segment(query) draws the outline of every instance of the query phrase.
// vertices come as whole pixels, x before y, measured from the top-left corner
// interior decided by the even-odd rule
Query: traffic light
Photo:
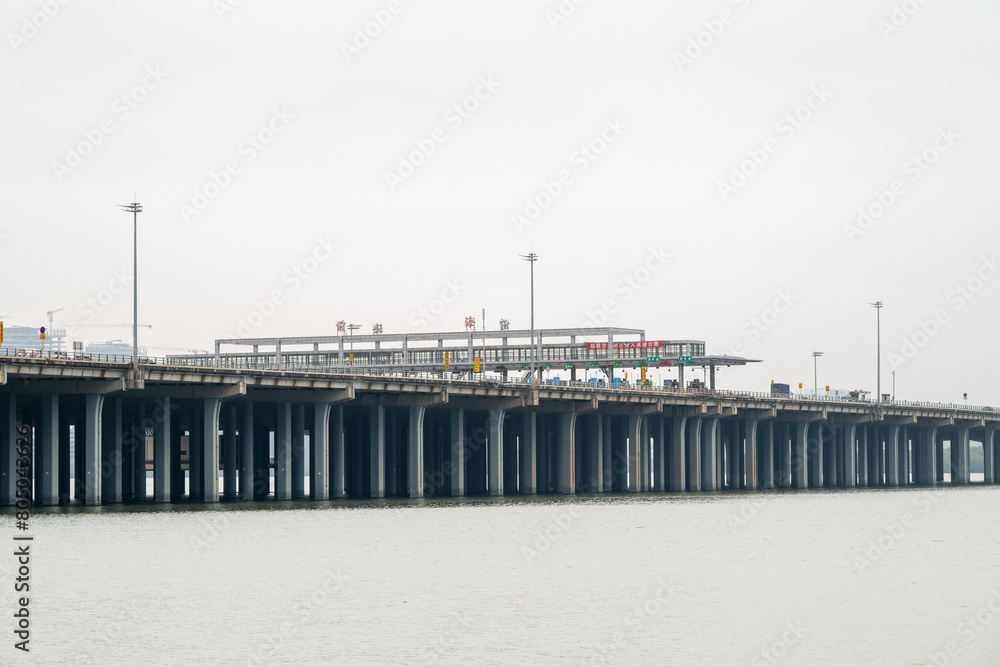
[[[475,359],[474,357],[474,372],[479,373],[481,368],[481,362],[480,358],[476,357]]]

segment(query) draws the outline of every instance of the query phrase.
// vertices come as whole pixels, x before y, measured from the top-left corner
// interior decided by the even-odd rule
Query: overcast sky
[[[383,324],[385,332],[462,330],[464,317],[486,311],[488,328],[529,326],[529,269],[517,254],[536,251],[536,325],[542,327],[611,325],[646,329],[648,339],[703,339],[710,353],[762,358],[760,366],[720,370],[720,387],[766,391],[770,381],[813,384],[813,351],[822,351],[818,383],[836,388],[876,390],[876,313],[867,303],[882,300],[883,391],[889,392],[895,367],[897,398],[999,404],[997,162],[1000,151],[1000,6],[987,0],[794,2],[785,0],[527,2],[480,3],[467,0],[279,3],[262,0],[81,2],[7,0],[3,14],[0,248],[4,322],[39,326],[56,307],[55,325],[131,322],[132,220],[115,205],[141,201],[139,256],[141,342],[151,347],[208,348],[220,337],[334,334],[336,320]],[[74,340],[129,339],[128,329],[80,328]]]

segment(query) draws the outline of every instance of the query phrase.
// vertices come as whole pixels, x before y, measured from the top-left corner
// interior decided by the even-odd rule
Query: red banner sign
[[[618,342],[613,344],[613,349],[640,349],[659,348],[664,346],[664,341],[659,340],[655,341]],[[593,349],[595,350],[608,349],[608,343],[592,342],[586,343],[586,349]]]

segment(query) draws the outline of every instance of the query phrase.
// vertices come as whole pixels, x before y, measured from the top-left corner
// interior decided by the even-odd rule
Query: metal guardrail
[[[551,380],[536,385],[545,388],[560,387],[608,392],[646,392],[662,395],[695,397],[770,400],[781,402],[811,403],[819,405],[842,404],[876,407],[910,407],[981,412],[1000,412],[998,407],[919,401],[891,400],[879,403],[845,397],[818,397],[802,394],[773,395],[768,392],[760,392],[698,388],[673,388],[622,383],[618,386],[605,384],[596,386],[588,381],[562,381],[557,385]],[[442,377],[441,372],[415,371],[399,371],[347,365],[335,366],[257,364],[232,364],[232,359],[223,357],[217,365],[212,360],[187,363],[189,359],[168,357],[140,357],[139,362],[144,365],[179,366],[214,369],[298,372],[344,375],[359,378],[407,378],[470,382],[501,386],[527,387],[533,384],[526,380],[493,378],[466,380]],[[133,355],[115,355],[31,350],[0,347],[0,357],[43,359],[128,364],[132,363]]]

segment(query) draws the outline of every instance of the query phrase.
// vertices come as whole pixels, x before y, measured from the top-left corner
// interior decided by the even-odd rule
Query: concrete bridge
[[[34,504],[204,501],[360,498],[618,492],[693,492],[735,489],[820,488],[943,484],[944,443],[950,443],[952,485],[970,482],[970,440],[983,443],[986,484],[1000,480],[995,432],[1000,424],[1000,410],[941,405],[803,400],[739,392],[638,390],[408,377],[142,364],[133,372],[129,363],[0,356],[0,504],[13,505],[17,496],[19,459],[15,444],[19,434],[31,443],[29,484]],[[152,471],[154,492],[147,498],[147,472]]]

